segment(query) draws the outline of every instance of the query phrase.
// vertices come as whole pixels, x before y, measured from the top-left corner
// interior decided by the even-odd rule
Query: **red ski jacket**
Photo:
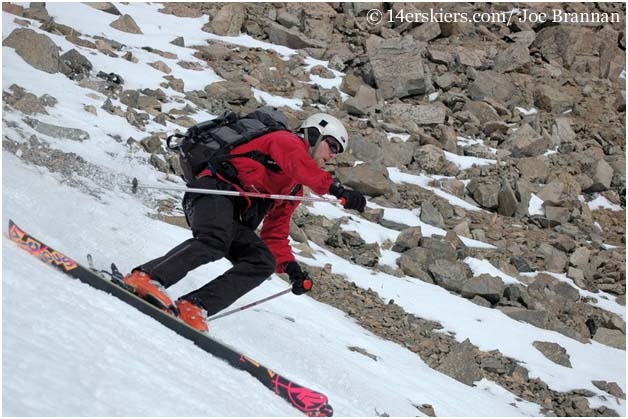
[[[287,131],[276,131],[257,138],[232,150],[231,155],[236,155],[254,151],[260,152],[270,157],[281,169],[278,173],[272,171],[257,160],[247,157],[233,157],[230,161],[236,168],[241,185],[246,191],[265,193],[290,195],[298,185],[304,185],[310,188],[316,193],[322,195],[327,193],[334,180],[330,174],[319,167],[316,161],[312,159],[308,152],[308,144],[301,138]],[[277,263],[276,272],[281,273],[286,263],[295,260],[289,241],[290,219],[300,201],[277,200],[264,218],[260,236],[273,254]],[[303,192],[299,189],[298,196],[302,196]]]

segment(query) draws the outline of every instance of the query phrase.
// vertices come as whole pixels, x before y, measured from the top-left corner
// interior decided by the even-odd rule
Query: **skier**
[[[300,295],[312,290],[313,280],[296,261],[289,244],[290,219],[300,201],[278,200],[186,193],[183,199],[183,208],[193,236],[171,250],[163,256],[136,267],[123,280],[135,293],[165,310],[178,311],[180,318],[192,327],[204,332],[208,330],[206,317],[223,310],[245,294],[258,286],[274,272],[288,274],[294,294]],[[297,135],[287,131],[276,131],[263,135],[233,149],[228,159],[235,176],[232,181],[208,169],[201,172],[189,187],[225,190],[245,190],[270,194],[303,195],[302,185],[309,186],[317,195],[329,193],[340,199],[345,209],[363,211],[367,202],[362,193],[347,189],[321,168],[328,160],[348,148],[348,134],[342,123],[330,114],[318,113],[307,118],[302,124]],[[190,270],[225,257],[232,263],[233,267],[200,288],[180,297],[173,303],[165,289],[179,282]],[[270,160],[271,165],[260,164],[259,153]],[[263,224],[259,237],[254,231],[263,220]]]

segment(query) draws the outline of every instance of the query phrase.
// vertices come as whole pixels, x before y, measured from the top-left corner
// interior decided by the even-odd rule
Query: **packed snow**
[[[38,239],[84,264],[89,252],[98,266],[106,267],[114,260],[123,272],[160,255],[189,237],[189,231],[154,219],[155,209],[116,183],[136,176],[144,183],[173,182],[147,164],[148,154],[112,140],[111,136],[140,138],[147,135],[120,118],[99,110],[98,117],[82,110],[85,104],[99,108],[103,101],[60,74],[49,74],[31,68],[9,47],[3,47],[3,90],[16,83],[39,96],[47,92],[59,101],[46,115],[37,115],[44,122],[83,129],[91,135],[89,141],[77,142],[36,134],[53,148],[73,153],[112,174],[99,179],[77,176],[70,180],[43,167],[28,165],[7,151],[2,151],[3,293],[3,414],[7,416],[297,416],[301,413],[273,394],[251,376],[210,355],[123,302],[68,277],[27,254],[6,238],[9,218]],[[519,398],[487,379],[468,386],[428,367],[415,353],[370,333],[343,312],[308,297],[289,294],[255,307],[210,323],[210,334],[290,379],[327,394],[337,416],[423,416],[416,406],[431,404],[438,416],[540,416],[542,407]],[[617,400],[591,384],[595,380],[615,381],[625,391],[625,352],[594,342],[583,344],[558,333],[513,320],[497,310],[481,307],[428,283],[409,277],[399,278],[357,266],[310,242],[314,258],[298,255],[299,261],[316,267],[331,264],[335,273],[343,274],[360,287],[373,290],[386,302],[392,299],[411,314],[441,323],[459,342],[467,339],[484,351],[496,350],[518,361],[557,392],[584,388],[594,393],[590,406],[605,405],[625,416],[625,400]],[[206,67],[202,72],[186,70],[165,58],[175,77],[183,78],[188,89],[197,89],[220,79],[205,63],[191,56],[194,50],[169,44],[176,36],[184,36],[187,46],[215,39],[235,45],[273,49],[285,58],[296,52],[246,37],[220,37],[200,31],[207,18],[179,18],[157,12],[161,5],[135,3],[115,4],[121,12],[132,15],[145,35],[124,34],[108,26],[116,17],[79,3],[47,3],[47,8],[58,23],[67,24],[88,35],[108,35],[125,44],[141,62],[134,64],[75,46],[59,36],[45,32],[64,52],[74,47],[89,57],[96,69],[124,75],[127,89],[158,86],[162,74],[146,64],[155,58],[140,47],[150,45]],[[349,217],[343,228],[357,232],[368,242],[394,241],[399,232],[371,222],[330,203],[314,203],[308,210],[332,219]],[[231,266],[223,260],[197,268],[168,292],[175,297],[199,287]],[[403,174],[397,168],[388,168],[392,181],[415,183],[468,210],[484,210],[428,184],[441,176]],[[422,223],[417,210],[385,208],[385,219],[409,225],[421,225],[424,235],[444,234],[444,230]],[[567,350],[573,368],[553,364],[531,345],[534,340],[557,342]],[[19,142],[36,133],[15,113],[3,112],[3,135]],[[285,289],[288,283],[275,276],[234,304],[239,306]],[[500,277],[507,283],[520,282],[482,260],[467,257],[466,262],[476,275],[486,273]],[[625,318],[625,310],[609,294],[593,294],[601,307]],[[280,98],[258,90],[255,97],[268,103],[300,108],[304,105],[294,98]],[[493,160],[447,155],[460,166],[495,164]],[[3,12],[3,38],[16,28],[14,16]],[[142,191],[143,196],[180,196],[176,192]],[[489,248],[490,244],[463,238],[467,246]],[[383,259],[393,266],[399,254],[388,250]],[[146,132],[165,130],[163,126],[150,122]],[[351,346],[362,348],[377,359],[347,349]],[[184,101],[182,94],[164,88],[167,95]],[[339,85],[342,76],[339,72],[331,85]],[[611,206],[598,199],[591,206]],[[168,132],[181,127],[168,123]],[[307,65],[327,63],[310,60]],[[593,295],[581,289],[582,296]]]

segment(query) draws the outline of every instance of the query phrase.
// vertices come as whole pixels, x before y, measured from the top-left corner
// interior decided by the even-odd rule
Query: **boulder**
[[[409,249],[417,247],[422,236],[421,226],[412,227],[402,230],[398,236],[392,248],[393,251],[399,252],[403,252]]]
[[[90,138],[89,133],[83,130],[75,128],[69,128],[50,124],[31,118],[25,118],[24,121],[36,131],[42,134],[55,138],[67,139],[77,141],[82,141]]]
[[[423,280],[423,281],[433,283],[430,275],[427,271],[427,267],[428,263],[435,259],[432,250],[419,247],[415,247],[410,249],[402,254],[397,260],[397,263],[404,274]]]
[[[420,125],[427,125],[444,124],[447,114],[447,108],[443,105],[439,103],[427,105],[417,105],[402,103],[395,103],[386,106],[382,113],[384,118],[405,128],[409,129],[413,128],[413,124]]]
[[[387,171],[384,167],[380,167],[364,164],[353,167],[343,167],[336,169],[335,173],[338,179],[345,185],[360,191],[365,194],[374,197],[384,195],[390,197],[394,189],[394,183],[388,178]]]
[[[517,70],[531,62],[531,60],[527,46],[521,43],[515,43],[510,46],[500,51],[500,52],[495,59],[493,69],[501,73]]]
[[[515,193],[512,189],[509,183],[506,179],[501,179],[501,187],[498,194],[498,205],[497,212],[502,215],[510,217],[514,215],[516,211],[518,205],[518,201],[516,197]]]
[[[483,100],[493,98],[506,103],[517,93],[518,89],[511,81],[502,74],[495,71],[488,70],[486,71],[480,71],[475,75],[475,79],[468,89],[468,94],[471,99],[476,100]]]
[[[354,97],[350,98],[344,102],[345,108],[350,115],[363,116],[367,114],[371,108],[377,104],[377,97],[376,90],[366,85],[361,85],[358,89]]]
[[[143,34],[143,33],[137,24],[131,16],[127,14],[125,14],[111,23],[112,24],[108,25],[114,28],[123,32],[134,34]]]
[[[490,209],[494,209],[498,208],[499,202],[498,196],[501,186],[499,182],[493,179],[473,178],[467,185],[467,189],[475,201],[484,208]]]
[[[584,169],[593,182],[586,190],[586,192],[601,192],[609,189],[613,178],[614,170],[604,159],[597,159],[591,163],[586,164]]]
[[[317,40],[309,38],[297,29],[295,28],[287,28],[275,22],[270,22],[268,26],[265,29],[271,42],[275,44],[282,45],[295,49],[314,48],[327,48],[327,43]]]
[[[605,345],[624,350],[626,349],[626,335],[619,330],[615,329],[610,329],[602,327],[599,327],[593,337],[594,340]]]
[[[558,344],[553,342],[533,341],[533,346],[541,352],[545,357],[549,359],[553,362],[560,365],[570,368],[572,368],[569,355],[567,353],[565,348]]]
[[[561,114],[566,111],[573,108],[575,102],[574,98],[560,90],[549,85],[543,85],[536,88],[534,92],[534,102],[537,107],[547,112],[555,114]]]
[[[453,347],[449,353],[445,357],[436,369],[441,372],[469,386],[482,379],[483,375],[480,368],[475,360],[476,350],[467,338],[465,341]]]
[[[373,35],[366,40],[366,50],[375,82],[382,99],[401,98],[409,96],[426,94],[433,90],[430,71],[420,53],[418,44],[411,37],[405,37],[401,39],[383,39]]]
[[[464,282],[460,291],[461,295],[466,298],[472,299],[476,296],[480,296],[487,300],[492,304],[496,304],[501,298],[504,292],[505,286],[501,278],[492,276],[488,274],[482,274],[476,277],[473,277]]]
[[[211,22],[204,26],[202,30],[224,36],[238,36],[245,19],[245,8],[243,3],[227,3],[222,7],[214,17]]]
[[[420,220],[428,224],[441,228],[445,228],[444,220],[442,215],[429,199],[422,203],[421,207]]]
[[[93,66],[89,60],[75,49],[72,49],[60,56],[61,62],[65,65],[61,71],[69,78],[73,80],[80,80],[88,76],[93,68]]]
[[[16,53],[29,64],[36,69],[49,73],[57,73],[64,67],[60,59],[58,48],[56,44],[46,35],[40,34],[31,29],[19,28],[13,30],[8,37],[3,40],[3,46],[14,48]]]
[[[548,149],[550,144],[548,138],[537,134],[529,124],[523,123],[521,127],[513,132],[499,147],[510,151],[513,157],[527,157],[538,156],[545,153]]]
[[[460,262],[443,259],[438,259],[428,264],[427,268],[432,276],[436,284],[450,291],[460,293],[462,290],[467,280],[469,270],[466,264]]]

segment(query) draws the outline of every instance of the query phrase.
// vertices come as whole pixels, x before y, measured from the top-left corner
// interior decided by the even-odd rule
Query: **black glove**
[[[300,295],[305,293],[311,290],[313,285],[313,280],[309,278],[309,274],[305,271],[303,271],[297,262],[291,261],[286,264],[284,270],[289,276],[290,281],[292,285],[292,292],[296,295]]]
[[[366,204],[366,200],[364,196],[360,193],[356,191],[350,190],[345,189],[340,183],[335,183],[331,185],[329,192],[333,195],[340,199],[343,206],[346,209],[356,210],[360,212],[364,211]]]

